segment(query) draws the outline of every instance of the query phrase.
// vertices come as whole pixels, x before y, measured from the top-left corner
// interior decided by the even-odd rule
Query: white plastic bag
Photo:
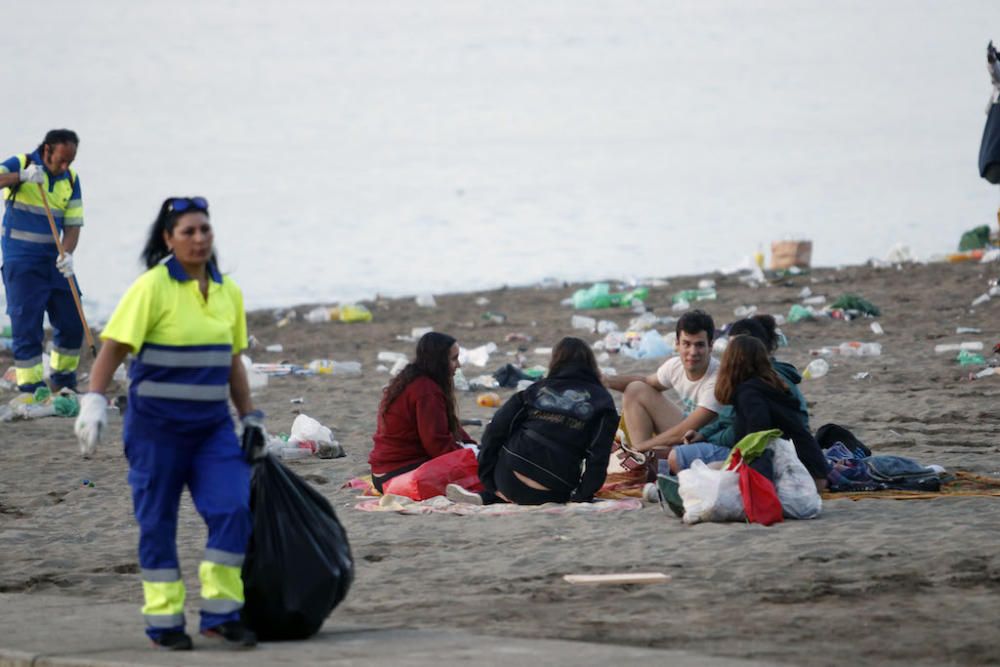
[[[739,521],[745,520],[742,498],[739,489],[739,474],[734,471],[711,469],[702,460],[695,460],[689,468],[678,473],[679,491],[684,507],[683,522],[690,524],[706,521],[712,522]]]
[[[795,519],[808,519],[816,517],[822,509],[822,500],[816,489],[815,482],[802,462],[798,459],[793,443],[787,439],[775,438],[768,446],[774,451],[773,466],[776,489],[785,517]]]
[[[314,451],[319,458],[335,458],[343,455],[343,449],[333,436],[331,429],[321,424],[316,420],[303,414],[299,414],[293,422],[288,444],[297,446],[301,443],[312,443],[308,448]]]

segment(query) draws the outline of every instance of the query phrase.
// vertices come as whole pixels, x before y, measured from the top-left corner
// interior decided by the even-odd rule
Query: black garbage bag
[[[243,620],[263,640],[282,640],[303,639],[315,634],[332,611],[344,599],[353,579],[353,562],[346,533],[329,502],[306,482],[269,455],[255,461],[251,486],[251,509],[253,513],[253,529],[242,571],[245,596]]]

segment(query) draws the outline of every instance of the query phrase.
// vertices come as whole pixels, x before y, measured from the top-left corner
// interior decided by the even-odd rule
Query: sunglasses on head
[[[208,201],[203,197],[190,197],[172,198],[168,205],[168,210],[172,212],[182,213],[190,210],[208,212]]]

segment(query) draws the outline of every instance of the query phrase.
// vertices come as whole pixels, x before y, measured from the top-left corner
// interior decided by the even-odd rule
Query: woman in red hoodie
[[[459,366],[459,347],[455,339],[447,334],[431,332],[421,337],[417,344],[415,360],[407,365],[386,387],[379,407],[376,432],[373,437],[374,446],[368,460],[371,467],[373,485],[381,493],[384,484],[394,477],[413,470],[429,460],[461,448],[463,443],[475,444],[474,440],[462,429],[457,416],[453,377]]]

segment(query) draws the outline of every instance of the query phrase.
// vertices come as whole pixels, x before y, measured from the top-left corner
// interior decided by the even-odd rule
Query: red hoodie
[[[424,375],[412,381],[392,403],[378,421],[376,432],[373,437],[374,445],[368,459],[373,475],[383,475],[407,466],[423,463],[431,459],[462,448],[448,428],[446,400],[444,392],[434,381]],[[459,426],[459,435],[463,442],[476,442]]]

